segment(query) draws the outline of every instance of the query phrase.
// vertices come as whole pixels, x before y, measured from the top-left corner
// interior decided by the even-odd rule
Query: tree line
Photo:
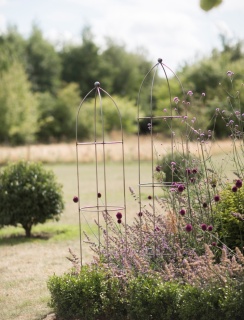
[[[39,142],[47,143],[73,140],[75,136],[75,125],[77,108],[81,100],[93,87],[95,81],[100,81],[104,89],[111,94],[119,106],[125,131],[131,133],[136,132],[136,104],[139,88],[143,78],[155,62],[150,61],[144,51],[139,52],[128,52],[125,46],[117,43],[111,39],[107,39],[106,46],[103,50],[96,44],[90,28],[86,27],[82,31],[80,44],[66,43],[60,48],[45,39],[42,32],[37,26],[33,26],[30,36],[26,39],[18,31],[16,27],[10,27],[0,38],[0,143],[12,145]],[[232,69],[235,73],[235,86],[240,88],[242,81],[244,55],[242,41],[238,41],[233,44],[222,37],[222,50],[214,49],[210,55],[197,60],[189,64],[185,63],[177,72],[186,89],[194,91],[193,102],[197,107],[199,98],[204,91],[205,97],[201,102],[205,107],[189,111],[199,117],[199,125],[214,126],[218,136],[226,135],[222,122],[211,124],[211,114],[217,106],[225,104],[227,109],[233,107],[226,100],[226,89],[232,89],[233,83],[224,80],[222,88],[219,84],[225,77],[227,71]],[[157,75],[153,92],[153,107],[156,114],[162,112],[162,106],[170,108],[166,80]],[[114,113],[112,105],[107,101],[108,107],[107,112],[109,120],[106,124],[106,130],[110,132],[119,128],[119,124]],[[86,114],[79,120],[84,139],[88,138],[91,134],[91,123]],[[182,96],[181,87],[173,75],[170,79],[171,95]],[[143,108],[146,114],[150,95],[149,82],[143,92]],[[157,129],[167,134],[165,126],[159,124]],[[141,123],[141,132],[147,132],[146,123]],[[239,103],[242,109],[243,100],[239,97]]]
[[[128,52],[125,47],[108,39],[106,47],[102,52],[94,40],[90,28],[84,28],[81,37],[81,42],[78,46],[67,42],[61,49],[57,49],[55,45],[46,40],[38,27],[34,26],[28,40],[24,38],[15,27],[9,27],[6,33],[0,36],[0,136],[0,143],[19,144],[34,142],[48,142],[75,139],[75,120],[77,108],[81,100],[94,86],[94,81],[100,81],[103,88],[118,99],[122,99],[122,104],[128,106],[122,111],[126,118],[131,118],[131,122],[126,128],[129,132],[135,121],[135,102],[139,85],[143,76],[152,65],[143,52]],[[89,134],[89,125],[86,120],[81,120],[84,133]],[[117,128],[110,125],[111,130]]]

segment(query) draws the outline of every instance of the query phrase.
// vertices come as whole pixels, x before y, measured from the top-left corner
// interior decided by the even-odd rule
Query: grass
[[[42,225],[38,225],[33,228],[33,238],[29,239],[24,239],[24,231],[20,228],[9,227],[0,229],[0,281],[1,285],[0,304],[0,320],[38,320],[43,319],[45,315],[52,311],[47,304],[49,297],[49,293],[46,286],[47,279],[53,274],[62,274],[67,271],[71,266],[70,262],[66,258],[69,254],[67,249],[71,248],[73,252],[79,254],[79,237],[78,214],[77,205],[72,201],[73,196],[77,194],[77,188],[76,165],[68,161],[67,163],[50,164],[46,164],[46,168],[53,170],[57,177],[59,182],[63,184],[64,198],[66,206],[63,214],[59,222],[49,222]],[[127,162],[125,167],[126,185],[127,213],[127,221],[130,223],[138,213],[138,204],[131,196],[128,189],[131,185],[137,193],[138,177],[138,170],[136,161]],[[82,173],[82,202],[86,204],[93,200],[95,184],[91,177],[95,165],[91,162],[87,162],[80,165]],[[109,168],[108,175],[108,179],[107,192],[113,196],[113,200],[118,204],[121,200],[121,189],[114,188],[122,178],[121,167],[121,162],[110,161],[107,164]],[[82,216],[83,229],[89,234],[97,232],[93,221],[97,214],[91,213],[87,213]],[[88,246],[84,246],[83,252],[84,262],[88,261],[92,258],[92,253]],[[218,163],[224,162],[223,152],[219,153],[216,152],[215,159]],[[142,171],[146,172],[150,172],[150,164],[145,161],[142,164]],[[224,170],[231,172],[231,165]],[[228,147],[223,145],[223,151]]]

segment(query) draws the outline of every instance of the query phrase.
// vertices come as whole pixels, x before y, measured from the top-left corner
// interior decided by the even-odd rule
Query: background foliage
[[[93,87],[95,81],[99,81],[103,89],[116,98],[119,108],[123,108],[125,96],[131,104],[131,110],[133,110],[137,100],[138,90],[144,76],[156,62],[149,61],[144,51],[128,52],[125,46],[108,38],[105,46],[102,50],[95,42],[90,27],[83,28],[80,44],[67,43],[57,46],[44,38],[41,30],[34,25],[29,38],[24,38],[15,27],[11,26],[5,33],[0,35],[0,108],[1,114],[0,143],[11,144],[23,144],[33,142],[54,142],[71,140],[74,136],[74,124],[77,107],[82,99]],[[195,107],[194,116],[198,118],[199,126],[209,125],[209,129],[215,129],[216,136],[221,138],[226,136],[227,132],[221,118],[212,123],[211,116],[214,110],[224,103],[226,110],[231,111],[231,107],[226,98],[226,90],[230,89],[231,84],[225,81],[227,70],[235,70],[235,81],[236,87],[232,90],[238,90],[242,87],[241,76],[244,71],[244,62],[243,44],[241,40],[234,42],[221,35],[222,50],[213,49],[211,55],[183,65],[177,72],[178,75],[185,87],[185,93],[189,90],[193,91],[194,95],[191,100]],[[164,109],[171,108],[166,81],[157,74],[153,94],[153,107],[155,114],[161,115]],[[183,101],[185,95],[173,74],[169,74],[172,99],[176,95]],[[129,132],[137,131],[133,116],[128,114],[126,120],[127,124],[125,130]],[[84,139],[91,135],[90,126],[83,123],[85,130]],[[146,114],[149,103],[149,97],[143,96],[144,103],[143,108]],[[167,128],[160,123],[157,129],[167,136]],[[147,132],[147,126],[143,123],[141,127],[142,132]],[[240,94],[240,105],[243,112],[243,98]],[[111,123],[107,128],[107,133],[114,129]],[[145,92],[149,92],[150,83],[146,83]],[[204,97],[199,105],[199,98],[204,92]],[[194,113],[189,108],[189,116]]]

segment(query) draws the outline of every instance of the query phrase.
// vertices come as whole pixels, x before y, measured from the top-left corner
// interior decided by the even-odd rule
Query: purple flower
[[[118,219],[117,222],[119,224],[121,224],[122,220],[121,222],[121,219]]]
[[[186,174],[189,175],[191,174],[191,169],[189,168],[186,169]]]
[[[101,193],[98,193],[97,196],[99,198],[101,198],[102,194],[101,196]]]
[[[162,171],[161,170],[161,166],[159,165],[157,165],[155,170],[158,172]]]
[[[203,205],[203,208],[207,208],[208,206],[209,205],[205,202],[201,205]]]
[[[177,104],[180,100],[179,99],[178,97],[174,97],[173,101]]]
[[[184,216],[186,213],[185,209],[182,209],[179,211],[180,215]]]
[[[232,187],[232,192],[237,192],[238,189],[236,185]]]
[[[212,242],[211,246],[212,245],[213,246],[217,246],[217,243],[216,242]]]
[[[121,212],[117,212],[116,217],[118,218],[116,219],[121,219],[122,217],[122,213]]]
[[[194,168],[192,171],[193,174],[197,174],[198,170],[197,168]]]
[[[221,201],[220,200],[220,196],[219,195],[215,195],[214,197],[214,201],[217,202]]]
[[[191,232],[192,230],[192,225],[191,224],[187,224],[185,227],[185,229],[187,232]]]
[[[205,231],[207,230],[207,225],[205,224],[201,224],[201,228],[204,232]]]
[[[204,98],[206,94],[203,92],[202,95]]]
[[[235,184],[237,188],[241,188],[242,186],[242,180],[238,179]]]
[[[211,225],[210,224],[207,228],[207,230],[211,232],[213,230],[213,226]]]
[[[76,196],[73,197],[73,202],[76,203],[79,201],[79,198]]]
[[[150,196],[149,194],[148,199],[151,200],[152,198],[151,194]]]
[[[227,71],[227,76],[231,77],[232,76],[234,75],[234,72],[230,71]]]
[[[193,93],[190,89],[187,93],[187,95],[192,96],[193,94]]]
[[[178,188],[178,192],[180,192],[180,193],[184,191],[185,190],[185,186],[181,184],[179,185],[178,186],[177,190]]]

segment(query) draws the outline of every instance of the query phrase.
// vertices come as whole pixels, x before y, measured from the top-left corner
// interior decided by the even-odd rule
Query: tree
[[[0,53],[1,51],[0,60],[0,73],[1,73],[8,70],[8,69],[13,63],[17,61],[25,66],[26,58],[26,42],[22,36],[18,33],[17,28],[13,26],[9,26],[6,32],[6,33],[0,35]]]
[[[29,76],[29,80],[31,81],[33,90],[42,92],[47,91],[53,93],[55,93],[59,85],[61,72],[61,62],[58,54],[50,43],[44,39],[41,30],[34,26],[30,37],[27,42],[27,46],[26,50],[27,54],[27,72]]]
[[[98,46],[94,43],[92,34],[90,28],[86,27],[83,31],[82,36],[82,44],[78,46],[72,45],[65,46],[63,50],[60,54],[62,62],[62,80],[67,83],[75,82],[79,84],[80,90],[83,96],[89,92],[93,86],[95,81],[101,81],[99,78],[99,70],[100,60],[98,52],[99,50]]]
[[[52,171],[46,171],[41,164],[35,163],[22,162],[19,162],[10,164],[0,172],[0,226],[6,226],[11,225],[16,227],[19,223],[24,229],[27,237],[31,237],[31,230],[33,225],[46,222],[49,219],[58,219],[64,207],[61,185],[57,183],[56,179]]]
[[[5,143],[18,144],[35,141],[35,134],[37,130],[37,101],[35,95],[31,92],[30,85],[23,67],[19,62],[15,62],[5,70],[0,76],[0,141]]]
[[[48,142],[52,140],[57,141],[75,139],[75,131],[76,111],[78,106],[80,102],[80,94],[79,87],[77,83],[69,83],[69,84],[58,90],[56,97],[47,92],[38,94],[39,106],[38,105],[39,111],[39,117],[38,121],[39,125],[39,129],[37,135],[39,141]]]

